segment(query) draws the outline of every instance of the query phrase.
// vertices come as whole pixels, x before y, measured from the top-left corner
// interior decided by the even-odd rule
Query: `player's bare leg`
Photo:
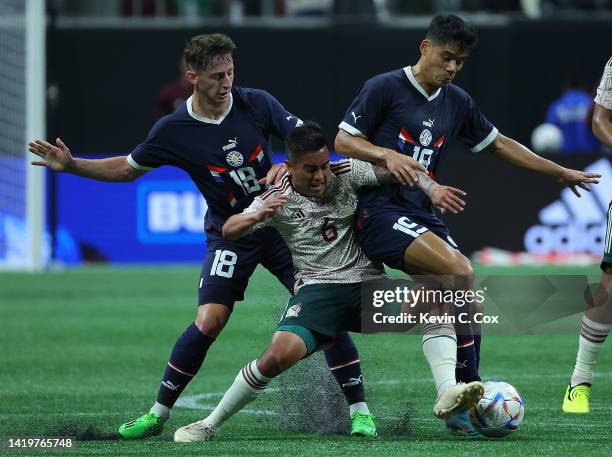
[[[469,259],[431,232],[426,232],[415,240],[406,251],[404,256],[405,270],[410,273],[440,276],[441,280],[448,279],[447,288],[457,290],[469,290],[473,288],[474,280],[474,273]],[[480,348],[480,324],[470,323],[472,324],[458,324],[457,330],[458,346],[458,361],[462,362],[457,369],[457,378],[461,381],[468,382],[480,380],[478,373]],[[475,301],[462,309],[473,315],[477,312],[483,312],[482,307]]]
[[[126,439],[139,439],[158,435],[162,432],[164,423],[168,420],[172,407],[187,385],[199,370],[206,356],[208,349],[226,325],[231,314],[231,307],[219,304],[210,303],[199,306],[195,320],[185,331],[176,342],[165,370],[156,401],[149,413],[120,426],[119,431],[120,436]]]
[[[420,274],[440,276],[442,280],[447,282],[445,286],[451,289],[464,289],[473,287],[474,273],[470,261],[462,254],[432,232],[425,232],[413,241],[404,253],[404,261],[406,272],[413,274]]]
[[[590,412],[590,393],[593,380],[593,369],[606,338],[612,328],[612,266],[607,266],[602,274],[599,286],[596,290],[589,308],[584,314],[582,319],[578,350],[574,370],[569,384],[566,388],[562,409],[565,413],[573,413],[584,414]]]
[[[234,381],[212,413],[205,419],[180,428],[175,433],[174,438],[175,442],[191,442],[208,441],[214,437],[219,427],[232,416],[258,397],[265,389],[272,379],[292,366],[307,355],[308,351],[306,344],[300,337],[293,333],[285,331],[276,331],[270,345],[264,354],[257,359],[246,364],[240,371]]]
[[[434,414],[441,419],[447,419],[473,406],[481,397],[483,393],[483,385],[478,381],[457,385],[455,375],[455,371],[457,356],[457,347],[455,329],[453,325],[448,323],[438,323],[424,325],[423,346],[423,352],[430,365],[438,394],[438,399],[434,407]],[[444,288],[455,290],[468,289],[473,286],[473,271],[468,259],[437,236],[429,231],[417,237],[405,251],[404,259],[407,272],[429,275],[434,275]],[[448,313],[447,309],[433,305],[431,311],[441,315]]]

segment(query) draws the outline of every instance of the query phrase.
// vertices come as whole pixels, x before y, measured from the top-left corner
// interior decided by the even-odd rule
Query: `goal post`
[[[45,138],[46,134],[45,122],[46,102],[46,29],[45,0],[26,0],[25,22],[26,32],[26,61],[25,70],[26,92],[26,145],[29,140],[36,138]],[[27,237],[28,269],[41,270],[46,264],[45,248],[45,168],[32,167],[29,163],[33,155],[24,149],[26,173],[26,229]]]

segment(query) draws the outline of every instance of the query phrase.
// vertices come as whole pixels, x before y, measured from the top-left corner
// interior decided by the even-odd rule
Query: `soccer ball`
[[[482,434],[488,437],[502,437],[507,435],[516,430],[522,421],[524,416],[524,404],[522,399],[516,389],[510,383],[495,381],[489,381],[484,383],[484,394],[478,404],[470,410],[470,419],[475,428]]]
[[[538,153],[553,152],[558,152],[561,148],[563,144],[563,133],[556,125],[544,123],[540,125],[533,130],[531,137],[532,148]]]

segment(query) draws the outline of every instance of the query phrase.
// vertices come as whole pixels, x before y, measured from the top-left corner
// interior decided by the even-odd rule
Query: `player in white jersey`
[[[382,264],[370,261],[356,244],[353,228],[358,197],[356,191],[363,186],[377,185],[372,165],[366,162],[350,160],[329,164],[331,173],[325,191],[327,198],[317,199],[299,193],[292,185],[292,178],[286,174],[279,184],[256,199],[245,212],[250,213],[261,210],[265,207],[267,201],[280,198],[285,202],[270,218],[255,225],[254,230],[268,226],[275,227],[284,239],[292,243],[291,251],[296,269],[296,291],[305,285],[331,283],[356,283],[364,280],[379,279],[383,273]]]
[[[601,348],[612,327],[612,200],[608,210],[607,221],[607,229],[604,241],[604,257],[601,265],[602,273],[599,287],[593,298],[589,308],[583,315],[580,334],[578,351],[574,370],[570,382],[566,388],[562,409],[565,413],[590,413],[589,401],[593,375],[593,367],[596,362]],[[612,149],[612,56],[606,64],[602,78],[597,90],[592,125],[593,131],[603,144]]]
[[[231,216],[223,226],[223,237],[237,239],[265,226],[276,227],[291,251],[297,271],[296,295],[291,298],[269,346],[262,356],[243,367],[215,410],[205,419],[178,429],[174,437],[177,442],[209,441],[224,422],[263,392],[272,379],[298,362],[332,341],[339,331],[361,331],[361,282],[384,277],[382,265],[369,260],[355,241],[355,221],[359,190],[363,187],[379,185],[394,180],[390,172],[363,161],[352,159],[330,164],[327,140],[318,125],[306,123],[290,132],[287,142],[289,176],[260,196],[243,213]],[[453,324],[438,323],[424,325],[423,351],[430,365],[438,393],[433,413],[443,420],[475,404],[483,394],[482,383],[457,384],[455,379],[456,341]],[[429,196],[435,205],[453,211],[460,211],[464,203],[460,197],[465,194],[458,189],[439,185],[422,173],[417,183]],[[435,236],[424,232],[422,237]]]

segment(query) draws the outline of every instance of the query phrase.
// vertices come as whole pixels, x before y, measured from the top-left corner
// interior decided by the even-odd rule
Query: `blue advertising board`
[[[205,252],[204,219],[207,204],[186,173],[173,167],[161,167],[130,183],[104,183],[65,174],[56,174],[56,214],[58,233],[55,256],[61,261],[67,261],[66,250],[70,251],[68,257],[74,261],[82,260],[105,261],[116,263],[181,262],[202,261]],[[78,250],[78,255],[74,255],[74,245]],[[70,250],[64,243],[71,244]]]

